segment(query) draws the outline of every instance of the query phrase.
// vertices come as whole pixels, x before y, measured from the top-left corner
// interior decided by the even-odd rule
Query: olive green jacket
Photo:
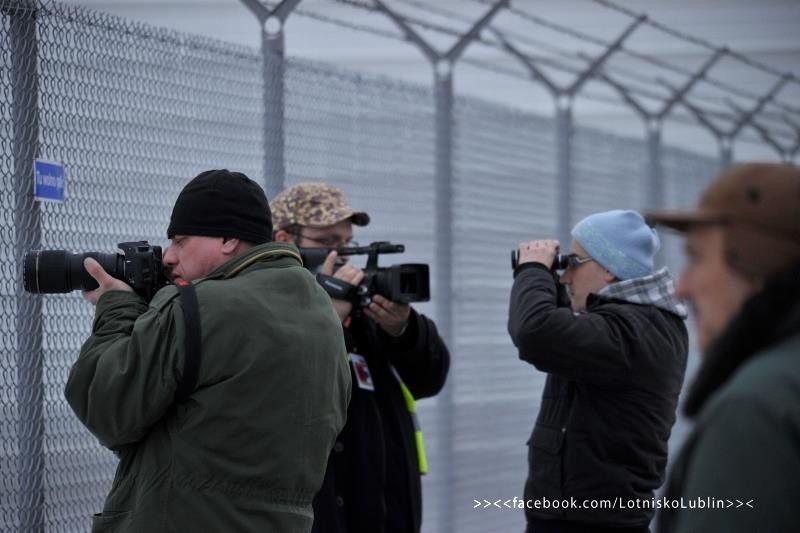
[[[700,368],[684,400],[684,413],[695,418],[695,425],[671,469],[664,495],[665,504],[658,516],[658,531],[662,533],[751,532],[794,533],[800,530],[800,368],[800,261],[792,267],[767,279],[762,289],[749,297],[706,351]]]
[[[800,499],[800,334],[759,354],[740,368],[732,378],[709,399],[698,416],[695,428],[675,462],[664,498],[672,505],[662,511],[660,532],[664,533],[747,532],[763,531],[788,533],[800,530],[800,510],[796,504]]]
[[[330,450],[345,421],[351,383],[340,323],[327,295],[301,263],[295,246],[270,243],[256,246],[195,283],[202,331],[202,355],[197,386],[187,400],[176,404],[175,394],[184,366],[184,320],[177,288],[169,285],[158,292],[149,304],[133,293],[117,291],[104,294],[97,305],[92,335],[84,344],[68,378],[65,395],[74,412],[103,445],[117,452],[121,460],[102,514],[94,516],[93,531],[159,532],[166,531],[220,531],[309,532],[313,518],[311,501],[322,482]]]

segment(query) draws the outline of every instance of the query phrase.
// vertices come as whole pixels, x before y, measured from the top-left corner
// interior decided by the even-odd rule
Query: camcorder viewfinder
[[[149,301],[159,289],[170,283],[163,268],[161,247],[151,245],[146,241],[118,243],[123,254],[98,252],[72,253],[62,250],[34,250],[26,253],[23,266],[23,283],[25,291],[38,294],[67,293],[76,290],[92,291],[98,287],[96,280],[85,270],[83,263],[85,258],[90,257],[94,259],[113,277],[123,281],[132,287],[135,292]]]
[[[371,303],[373,295],[378,294],[394,302],[406,304],[413,302],[430,301],[429,265],[417,263],[398,264],[387,267],[378,267],[378,255],[400,253],[405,252],[405,246],[384,241],[378,241],[362,247],[316,248],[299,248],[305,267],[315,273],[320,284],[332,298],[352,302],[355,309],[362,309]],[[367,262],[364,271],[365,276],[360,285],[356,286],[318,272],[328,254],[335,249],[339,256],[352,255],[368,255]]]

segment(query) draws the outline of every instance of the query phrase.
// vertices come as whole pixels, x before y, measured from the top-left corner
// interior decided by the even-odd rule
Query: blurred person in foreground
[[[443,388],[449,367],[450,355],[433,321],[407,305],[395,302],[376,294],[367,308],[357,309],[348,301],[333,299],[351,360],[353,391],[345,426],[334,445],[322,488],[314,500],[314,533],[415,533],[420,532],[422,517],[421,474],[427,470],[420,430],[416,427],[415,400],[436,395]],[[276,241],[291,242],[302,248],[336,248],[354,246],[352,225],[365,226],[371,221],[368,213],[351,208],[342,190],[325,183],[300,183],[281,192],[271,203]],[[343,257],[337,261],[337,251],[330,251],[320,271],[357,287],[364,278],[364,272]]]
[[[661,509],[658,521],[660,533],[718,532],[795,532],[800,530],[800,331],[800,169],[795,166],[765,163],[735,165],[716,179],[703,194],[695,210],[678,212],[660,211],[649,215],[651,220],[686,233],[686,263],[677,286],[679,296],[691,302],[703,361],[682,407],[696,424],[670,471],[665,496],[669,500],[683,499],[684,508]]]
[[[647,532],[654,511],[640,502],[651,503],[655,491],[662,483],[667,460],[669,438],[686,367],[688,339],[685,308],[674,298],[673,281],[666,267],[654,271],[654,258],[661,244],[657,234],[636,211],[616,210],[590,215],[573,227],[568,266],[559,277],[551,270],[560,244],[555,240],[537,240],[519,244],[519,259],[511,294],[508,329],[521,358],[547,374],[540,410],[528,444],[529,473],[525,486],[527,532]],[[618,502],[615,506],[601,507],[601,500]]]
[[[241,531],[309,532],[312,522],[312,497],[321,485],[329,452],[343,424],[351,382],[339,322],[328,298],[302,264],[295,246],[272,242],[272,225],[267,200],[261,187],[241,173],[213,169],[197,176],[186,185],[174,204],[167,235],[172,241],[162,261],[174,283],[163,288],[148,303],[125,283],[108,275],[96,261],[87,258],[84,265],[100,286],[83,296],[97,307],[92,331],[70,372],[64,393],[75,413],[104,446],[115,451],[121,460],[102,513],[94,516],[92,530],[136,532]],[[189,289],[197,301],[184,295]]]

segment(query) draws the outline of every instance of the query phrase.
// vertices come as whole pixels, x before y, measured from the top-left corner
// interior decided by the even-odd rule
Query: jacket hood
[[[688,314],[686,306],[675,297],[674,280],[666,266],[654,273],[643,277],[630,279],[611,284],[598,292],[597,296],[606,299],[613,299],[641,305],[651,305],[671,313],[683,319],[687,318]]]

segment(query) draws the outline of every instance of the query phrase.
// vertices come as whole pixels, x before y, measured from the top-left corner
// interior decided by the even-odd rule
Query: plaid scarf
[[[667,267],[663,268],[652,274],[647,276],[625,280],[607,286],[598,292],[598,296],[607,299],[615,299],[637,304],[652,305],[672,313],[684,319],[688,317],[687,307],[675,297],[674,281]]]

